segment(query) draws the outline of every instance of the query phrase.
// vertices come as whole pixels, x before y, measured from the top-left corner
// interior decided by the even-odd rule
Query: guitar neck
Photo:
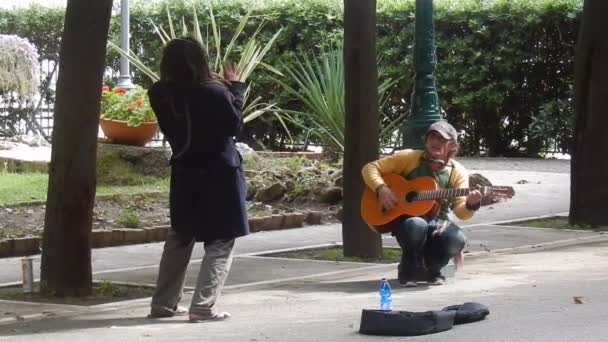
[[[448,188],[450,189],[432,190],[425,190],[417,192],[416,200],[430,200],[447,199],[457,197],[467,196],[473,190],[469,188]]]

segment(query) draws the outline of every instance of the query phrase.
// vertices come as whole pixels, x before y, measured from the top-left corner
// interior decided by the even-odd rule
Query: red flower
[[[109,91],[110,90],[108,86],[106,85],[105,84],[102,88],[102,91]]]
[[[116,87],[115,89],[114,87],[114,92],[117,93],[121,94],[126,92],[126,90],[124,88],[120,87]]]
[[[143,105],[144,102],[142,98],[138,98],[137,100],[136,98],[136,104],[139,105]]]

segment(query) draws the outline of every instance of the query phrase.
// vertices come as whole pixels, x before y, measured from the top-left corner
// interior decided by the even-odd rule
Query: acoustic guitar
[[[395,208],[389,211],[383,211],[377,198],[375,193],[367,187],[364,190],[361,202],[361,214],[364,221],[370,226],[380,226],[386,224],[403,215],[424,217],[429,220],[436,217],[443,201],[452,198],[466,196],[473,190],[479,190],[483,196],[489,196],[503,198],[511,198],[514,194],[514,189],[509,186],[493,186],[491,187],[483,186],[476,188],[455,188],[441,189],[432,177],[419,177],[409,181],[396,174],[387,174],[382,176],[384,181],[397,197],[399,202]],[[382,234],[385,231],[380,231],[377,227],[373,227]]]

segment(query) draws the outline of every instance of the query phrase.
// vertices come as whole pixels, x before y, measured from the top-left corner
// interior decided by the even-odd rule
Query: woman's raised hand
[[[224,67],[223,71],[224,75],[223,76],[225,80],[230,81],[239,81],[240,73],[236,64],[236,63],[229,62],[224,65]]]

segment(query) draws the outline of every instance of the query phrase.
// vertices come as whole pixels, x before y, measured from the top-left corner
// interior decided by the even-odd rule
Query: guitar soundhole
[[[406,194],[405,198],[407,202],[412,202],[416,200],[417,200],[418,194],[417,192],[413,191]]]

